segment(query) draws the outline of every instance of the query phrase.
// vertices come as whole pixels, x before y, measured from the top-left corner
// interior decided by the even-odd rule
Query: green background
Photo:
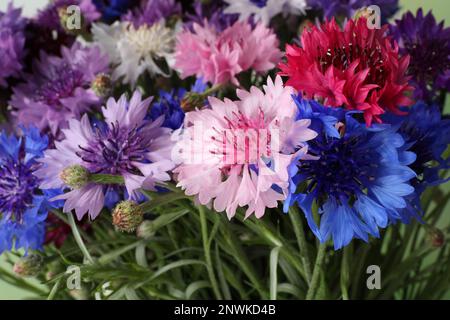
[[[401,6],[401,10],[399,14],[400,16],[404,11],[410,10],[415,12],[419,7],[423,7],[426,12],[432,10],[435,16],[439,21],[443,20],[450,15],[450,0],[400,0]],[[0,299],[21,299],[27,297],[27,293],[23,291],[10,286],[6,284],[0,279]],[[0,256],[0,266],[8,268],[10,267],[4,263],[4,257]],[[450,99],[447,99],[447,107],[446,109],[448,113],[450,109]],[[28,2],[27,6],[33,5],[32,3]],[[449,212],[448,205],[446,212]]]

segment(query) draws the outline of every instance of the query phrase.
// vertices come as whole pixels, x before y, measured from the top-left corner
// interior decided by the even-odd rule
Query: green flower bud
[[[118,230],[122,232],[126,232],[131,233],[142,223],[143,219],[143,212],[139,205],[133,201],[123,201],[118,204],[113,211],[113,224],[116,228]]]
[[[30,254],[30,255],[23,257],[20,259],[15,263],[13,268],[13,272],[19,276],[24,277],[33,277],[39,274],[43,266],[43,257],[39,255],[35,254]]]
[[[75,165],[68,167],[61,172],[60,175],[61,180],[67,185],[73,189],[78,189],[82,188],[88,184],[89,180],[90,173],[87,169],[80,165]]]
[[[103,73],[99,74],[98,74],[91,84],[91,87],[95,94],[99,97],[106,97],[110,95],[111,94],[113,85],[111,77],[107,74]]]
[[[151,237],[155,234],[154,229],[153,222],[149,221],[150,220],[145,220],[139,225],[136,231],[136,233],[138,237],[143,239],[147,239]]]

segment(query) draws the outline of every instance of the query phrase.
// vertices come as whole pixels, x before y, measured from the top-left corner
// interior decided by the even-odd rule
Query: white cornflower
[[[304,14],[307,7],[306,0],[224,0],[228,3],[228,7],[224,11],[224,13],[231,14],[240,14],[239,20],[245,21],[252,15],[255,21],[260,21],[266,25],[270,23],[271,18],[281,13],[288,14],[296,14],[294,15]]]
[[[161,62],[165,62],[168,67],[172,67],[175,41],[175,31],[165,26],[165,22],[161,21],[150,26],[145,24],[137,28],[128,22],[116,22],[110,26],[102,23],[94,24],[92,30],[95,40],[105,53],[109,55],[111,62],[115,66],[112,77],[115,80],[122,78],[123,83],[135,86],[140,75],[147,71],[152,75],[170,76],[170,68],[166,71],[161,68]]]

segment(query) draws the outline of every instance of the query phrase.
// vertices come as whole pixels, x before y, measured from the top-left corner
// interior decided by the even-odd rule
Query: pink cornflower
[[[193,24],[193,31],[186,29],[178,35],[176,48],[175,67],[180,70],[182,78],[194,75],[214,84],[222,84],[231,81],[234,85],[239,85],[236,75],[249,69],[262,73],[274,68],[281,58],[282,54],[278,47],[279,42],[272,30],[259,23],[254,28],[247,22],[236,22],[231,26],[220,32],[205,21],[204,26]]]
[[[209,101],[212,108],[193,111],[186,114],[185,127],[179,146],[181,164],[174,170],[178,183],[185,191],[187,195],[195,195],[202,205],[212,204],[215,210],[220,212],[225,210],[229,219],[235,215],[237,207],[248,206],[246,217],[254,213],[259,218],[263,216],[266,208],[276,207],[279,200],[285,199],[285,192],[288,185],[288,175],[287,168],[293,157],[302,154],[307,157],[307,147],[305,142],[315,137],[317,133],[308,128],[310,120],[296,121],[297,108],[291,96],[296,91],[290,87],[284,87],[281,78],[277,77],[274,83],[269,77],[263,91],[255,87],[250,88],[250,92],[237,89],[238,101],[222,100],[211,97]]]

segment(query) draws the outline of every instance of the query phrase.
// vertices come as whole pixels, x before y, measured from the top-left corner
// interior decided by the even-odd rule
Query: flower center
[[[442,41],[434,40],[427,44],[425,51],[422,45],[415,43],[405,43],[405,49],[412,57],[409,68],[410,68],[410,74],[415,75],[419,81],[431,82],[435,80],[436,76],[440,74],[444,70],[450,69],[450,62],[448,58],[450,53],[443,44]]]
[[[344,45],[341,47],[328,48],[326,52],[322,52],[319,57],[319,63],[323,74],[331,66],[344,71],[357,59],[359,59],[359,64],[356,70],[356,72],[369,68],[370,70],[368,75],[366,78],[366,83],[376,84],[383,87],[387,77],[387,71],[385,65],[386,60],[384,59],[381,47],[377,45],[374,47],[365,47],[363,48],[350,42],[348,45]]]
[[[370,151],[370,149],[364,148],[356,137],[333,139],[324,143],[312,142],[310,150],[320,156],[320,160],[310,161],[302,161],[300,165],[300,172],[309,176],[312,181],[309,188],[317,188],[319,195],[327,195],[335,197],[337,199],[348,199],[365,192],[366,186],[375,179],[373,173],[377,166],[378,153]]]
[[[13,215],[16,220],[20,221],[25,210],[32,205],[34,189],[37,187],[37,178],[32,174],[33,170],[29,165],[18,163],[11,159],[0,165],[0,212],[8,216]]]
[[[75,89],[83,85],[83,73],[78,70],[74,70],[66,63],[49,71],[49,75],[40,88],[35,92],[36,100],[54,108],[59,109],[61,108],[60,100],[66,98],[73,96]]]
[[[132,164],[135,162],[145,162],[145,154],[150,151],[150,147],[153,139],[146,136],[136,128],[132,129],[122,128],[117,124],[111,124],[111,128],[101,130],[96,127],[96,137],[85,146],[79,146],[80,150],[77,154],[82,160],[88,163],[87,168],[91,173],[120,174],[127,172],[134,174],[138,174],[141,172]]]
[[[213,136],[212,140],[217,143],[219,152],[223,155],[222,161],[224,165],[222,169],[228,170],[237,165],[241,165],[245,164],[256,165],[261,157],[268,157],[272,156],[271,145],[272,134],[267,127],[263,111],[261,109],[257,116],[252,119],[241,113],[234,113],[232,118],[224,117],[227,124],[226,128],[221,131],[217,131],[219,137]]]
[[[149,56],[154,57],[161,57],[168,52],[172,52],[174,39],[169,28],[164,27],[161,23],[156,23],[150,27],[145,24],[136,29],[134,26],[129,26],[125,33],[125,37],[129,43],[133,46],[134,52],[136,52],[140,59],[144,59]]]

